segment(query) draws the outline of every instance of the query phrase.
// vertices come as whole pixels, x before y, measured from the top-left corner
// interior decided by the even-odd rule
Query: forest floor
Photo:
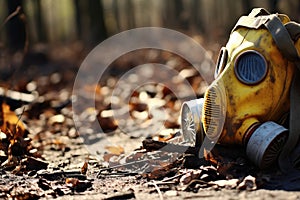
[[[12,69],[1,68],[1,87],[6,89],[1,95],[0,172],[0,199],[113,199],[271,199],[300,199],[300,176],[293,174],[284,176],[275,168],[268,171],[260,171],[248,161],[242,149],[224,147],[217,145],[214,150],[201,159],[196,156],[195,149],[189,149],[190,153],[182,153],[180,144],[181,136],[179,131],[180,125],[178,118],[182,101],[190,98],[190,93],[184,93],[184,98],[179,99],[175,92],[156,83],[140,87],[131,94],[130,107],[130,117],[121,130],[119,126],[122,122],[114,120],[111,114],[112,106],[109,99],[121,74],[142,63],[156,62],[170,65],[186,77],[200,98],[206,85],[202,84],[203,80],[189,65],[186,61],[171,54],[159,51],[143,51],[129,54],[113,63],[105,79],[94,85],[83,85],[84,91],[77,98],[87,99],[90,90],[97,90],[96,109],[86,108],[79,114],[74,112],[72,105],[73,86],[78,68],[84,57],[83,48],[79,43],[68,47],[57,47],[50,50],[44,47],[30,52],[20,65],[17,56],[10,58]],[[163,118],[164,124],[163,128],[159,127],[161,120],[155,121],[150,113],[162,109],[167,112],[167,119]],[[95,144],[87,143],[81,133],[95,135]],[[97,132],[93,132],[95,124],[100,123],[104,133],[99,136]],[[172,78],[171,82],[184,91],[184,83]],[[75,126],[73,118],[82,119],[85,123]],[[158,127],[150,129],[148,124],[152,119]],[[106,143],[98,142],[104,137]],[[98,145],[104,145],[96,151]],[[217,54],[212,49],[212,55]],[[148,107],[154,105],[152,110]],[[128,87],[125,83],[122,87]],[[122,104],[117,108],[122,108]]]

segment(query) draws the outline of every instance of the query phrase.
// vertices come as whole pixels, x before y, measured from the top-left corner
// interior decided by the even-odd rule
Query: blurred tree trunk
[[[74,0],[75,17],[76,27],[76,32],[77,36],[79,39],[83,39],[82,36],[83,38],[82,31],[82,20],[81,22],[82,18],[81,9],[79,8],[81,8],[80,4],[80,0]]]
[[[88,0],[88,6],[89,10],[87,11],[89,14],[91,35],[92,41],[97,43],[102,41],[106,39],[107,37],[107,32],[104,19],[104,12],[103,5],[102,1],[98,0]]]
[[[22,9],[22,4],[23,4],[22,0],[7,0],[7,6],[9,15],[15,12],[16,12],[18,7],[21,8],[18,14],[10,19],[7,23],[7,36],[10,50],[13,52],[24,49],[26,42],[26,33],[25,16]]]
[[[41,0],[37,0],[33,1],[34,3],[35,14],[35,18],[37,26],[37,40],[40,42],[46,42],[46,38],[47,38],[44,24],[42,12],[41,7]]]
[[[242,1],[243,5],[243,8],[245,12],[245,14],[249,14],[252,8],[252,4],[251,4],[250,0],[244,0]]]
[[[126,0],[125,7],[125,11],[127,14],[126,13],[127,23],[127,28],[130,29],[135,28],[135,24],[134,5],[132,2],[132,0]]]
[[[76,26],[76,32],[78,39],[84,40],[88,43],[93,45],[102,41],[106,39],[107,37],[107,30],[105,25],[104,16],[104,11],[103,4],[101,0],[75,0],[73,1],[75,10],[74,14]]]
[[[299,1],[297,8],[297,13],[296,20],[299,21],[300,21],[300,3]]]
[[[269,5],[271,14],[272,13],[274,13],[279,11],[278,8],[278,0],[269,0]]]
[[[174,8],[174,15],[175,23],[177,24],[178,28],[183,28],[187,25],[186,24],[184,21],[182,13],[183,11],[183,4],[182,0],[173,0]]]
[[[179,28],[183,26],[182,21],[181,16],[182,18],[183,5],[182,0],[167,0],[166,3],[165,7],[166,11],[165,22],[166,26],[168,26],[172,28]]]
[[[119,20],[120,15],[119,11],[118,0],[113,0],[112,6],[113,8],[113,12],[116,24],[117,30],[118,33],[121,29],[120,20],[120,18]]]
[[[203,26],[203,21],[202,13],[203,15],[201,3],[199,0],[193,0],[191,3],[191,8],[190,23],[190,27],[196,30],[196,31],[201,30],[199,31],[204,32],[205,28]]]

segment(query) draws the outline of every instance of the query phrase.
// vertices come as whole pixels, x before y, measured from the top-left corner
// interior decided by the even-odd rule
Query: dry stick
[[[191,154],[198,155],[199,149],[199,147],[193,147],[180,145],[152,140],[153,139],[147,139],[143,141],[143,148],[150,151],[155,150],[162,150],[168,152],[175,152]],[[99,170],[97,177],[100,177],[102,172],[105,171],[115,169],[122,167],[130,166],[135,164],[142,163],[149,161],[148,159],[144,160],[140,160],[118,165],[111,167],[104,168]]]
[[[172,184],[176,184],[176,182],[175,181],[171,181],[177,178],[179,178],[185,174],[178,174],[172,177],[166,178],[160,181],[156,181],[156,184],[159,185],[165,185]]]
[[[23,51],[24,54],[27,53],[29,45],[29,40],[28,36],[29,30],[28,25],[26,21],[26,17],[25,17],[24,13],[21,12],[21,6],[18,6],[14,12],[12,13],[5,19],[0,28],[2,30],[4,27],[8,22],[9,21],[14,17],[15,17],[20,14],[22,13],[22,17],[21,19],[25,25],[25,29],[26,35],[25,43]]]
[[[8,16],[4,21],[1,26],[1,29],[3,29],[3,28],[7,22],[11,20],[11,19],[19,14],[20,14],[21,8],[22,7],[18,6],[15,11]]]
[[[15,126],[15,130],[13,131],[17,132],[18,125],[21,119],[21,118],[23,115],[25,111],[25,107],[24,106],[21,114],[20,114],[17,121]]]
[[[22,14],[20,18],[24,24],[25,26],[25,36],[26,34],[25,42],[23,50],[23,56],[28,52],[29,44],[29,29],[28,24],[26,20],[26,17],[24,13],[22,13],[22,7],[20,6],[18,6],[15,11],[8,16],[1,25],[0,30],[1,31],[8,22],[9,21],[14,17],[15,17],[20,14]],[[11,84],[13,85],[12,81]]]
[[[118,165],[117,165],[110,167],[100,169],[99,172],[98,172],[96,177],[100,177],[102,172],[105,171],[115,169],[122,167],[131,166],[131,165],[143,163],[155,160],[159,160],[161,158],[157,158],[155,159],[151,159],[139,160],[126,163]],[[126,172],[126,173],[131,174],[137,174],[135,173],[130,173]]]
[[[8,22],[9,21],[14,17],[15,17],[20,14],[22,14],[20,18],[23,22],[25,25],[25,32],[26,36],[25,43],[23,50],[23,54],[26,54],[28,50],[29,44],[29,38],[28,34],[29,32],[29,28],[27,23],[25,14],[21,12],[21,6],[18,6],[14,12],[12,13],[5,19],[0,28],[1,31]]]
[[[26,18],[23,12],[22,17],[21,19],[25,25],[25,29],[26,35],[25,43],[23,51],[24,55],[28,50],[29,44],[29,40],[28,35],[29,31],[28,24],[26,22]],[[14,12],[12,13],[5,19],[0,28],[2,30],[4,27],[8,22],[9,21],[14,17],[15,17],[21,13],[21,6],[18,6]]]
[[[218,184],[207,182],[199,179],[195,179],[193,180],[185,186],[185,189],[183,189],[184,191],[188,189],[190,187],[191,187],[192,184],[198,184],[196,183],[201,184],[205,186],[213,186]]]
[[[150,184],[152,184],[154,186],[158,193],[160,198],[160,200],[163,200],[163,196],[160,190],[160,189],[155,182],[156,181],[151,181]]]
[[[172,180],[180,177],[184,175],[185,174],[179,174],[175,175],[175,176],[163,179],[161,182],[168,182]]]
[[[97,175],[97,177],[100,177],[101,173],[104,171],[115,169],[122,167],[130,166],[135,164],[142,163],[149,161],[151,160],[147,159],[145,160],[140,160],[126,163],[114,166],[101,169],[99,171]]]
[[[200,147],[194,147],[181,145],[164,142],[152,140],[153,139],[147,139],[142,142],[143,144],[143,148],[144,148],[149,151],[158,150],[164,151],[167,152],[173,152],[184,153],[189,154],[198,155]]]

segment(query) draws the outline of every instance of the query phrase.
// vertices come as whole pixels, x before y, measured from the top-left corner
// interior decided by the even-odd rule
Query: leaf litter
[[[210,152],[205,152],[203,158],[198,157],[199,147],[185,146],[182,142],[182,137],[178,130],[180,126],[178,119],[182,100],[187,100],[191,95],[185,89],[179,78],[175,77],[169,81],[177,87],[182,99],[177,99],[173,91],[159,84],[150,84],[139,87],[131,95],[129,105],[130,119],[123,121],[114,120],[112,112],[112,106],[109,99],[121,72],[129,69],[143,62],[149,62],[147,55],[151,54],[151,61],[170,65],[189,81],[199,97],[203,95],[206,85],[199,75],[191,68],[189,63],[169,53],[159,51],[149,50],[126,55],[126,59],[121,58],[116,61],[112,65],[106,79],[95,85],[84,85],[86,93],[79,94],[78,98],[84,101],[88,93],[96,88],[96,108],[88,108],[78,116],[87,119],[90,124],[82,124],[81,129],[86,130],[99,122],[106,136],[124,137],[124,142],[105,146],[105,152],[99,152],[98,156],[102,157],[101,162],[86,151],[79,134],[74,126],[71,104],[71,94],[72,84],[77,68],[62,62],[54,63],[48,75],[33,66],[28,66],[34,69],[34,76],[27,79],[22,78],[14,90],[5,83],[0,84],[4,91],[9,89],[10,93],[1,93],[0,131],[0,156],[1,166],[0,198],[33,199],[55,197],[80,194],[92,195],[96,193],[107,199],[135,198],[141,191],[151,194],[158,194],[159,198],[180,196],[181,192],[189,192],[198,193],[206,189],[216,191],[226,189],[237,191],[245,190],[250,191],[255,191],[262,188],[277,189],[281,188],[299,190],[296,183],[300,180],[296,177],[283,179],[281,174],[275,169],[266,172],[262,172],[255,168],[247,159],[242,149],[226,147],[218,145]],[[149,128],[151,122],[159,124],[164,121],[164,128],[159,130]],[[167,113],[160,119],[153,119],[153,113],[158,112],[162,109]],[[118,97],[114,97],[113,103],[121,103],[114,108],[122,109],[124,105]],[[120,125],[128,129],[122,131],[118,129]],[[125,82],[122,87],[127,87]],[[284,185],[279,182],[283,180]]]

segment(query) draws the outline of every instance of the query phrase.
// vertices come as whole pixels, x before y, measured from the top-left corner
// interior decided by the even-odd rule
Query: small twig
[[[118,177],[123,176],[131,176],[136,175],[139,173],[131,172],[114,172],[116,173],[111,173],[105,174],[101,173],[100,175],[98,172],[97,177],[98,178],[99,178],[104,175],[107,176],[120,176]]]
[[[15,133],[17,133],[17,131],[18,125],[21,119],[21,118],[23,115],[25,111],[25,107],[24,106],[21,114],[20,114],[17,121],[15,125],[15,131],[14,129]]]
[[[150,184],[152,184],[154,186],[158,193],[160,198],[160,200],[163,200],[163,196],[161,192],[159,187],[157,185],[155,181],[151,181]]]
[[[207,187],[216,185],[215,183],[207,182],[199,179],[195,179],[193,180],[189,183],[187,184],[183,190],[186,191],[189,187],[190,189],[192,185],[195,184],[201,184],[201,186],[205,186]]]
[[[9,21],[14,17],[21,13],[21,8],[22,7],[18,6],[15,11],[8,16],[4,21],[1,26],[1,29],[3,29],[3,28],[8,22]]]
[[[174,185],[177,183],[175,181],[171,181],[165,182],[161,181],[157,181],[156,184],[159,185]]]
[[[176,144],[166,142],[156,141],[151,139],[147,139],[142,142],[144,148],[149,151],[158,150],[168,152],[173,152],[184,153],[189,154],[198,155],[200,147],[195,147],[187,146]]]
[[[122,167],[130,166],[136,164],[143,163],[149,161],[148,159],[146,160],[140,160],[126,163],[114,166],[101,169],[99,171],[97,175],[97,177],[100,177],[102,172],[105,171],[106,171],[119,168]]]
[[[167,178],[162,180],[161,182],[167,182],[180,177],[184,175],[185,174],[178,174],[172,177]]]
[[[3,30],[5,25],[13,18],[17,16],[18,16],[20,20],[21,20],[25,27],[24,29],[25,34],[25,38],[23,50],[22,55],[23,53],[22,63],[24,60],[23,61],[24,57],[28,52],[29,46],[29,27],[26,19],[26,15],[22,11],[22,7],[20,6],[18,6],[14,12],[13,12],[8,16],[6,18],[3,23],[2,23],[0,27],[0,31],[2,31]],[[16,71],[18,68],[14,70]],[[13,84],[12,82],[11,84]]]
[[[21,114],[20,114],[16,123],[16,128],[18,124],[20,122],[21,118],[23,115],[25,111],[25,107],[23,107]]]

